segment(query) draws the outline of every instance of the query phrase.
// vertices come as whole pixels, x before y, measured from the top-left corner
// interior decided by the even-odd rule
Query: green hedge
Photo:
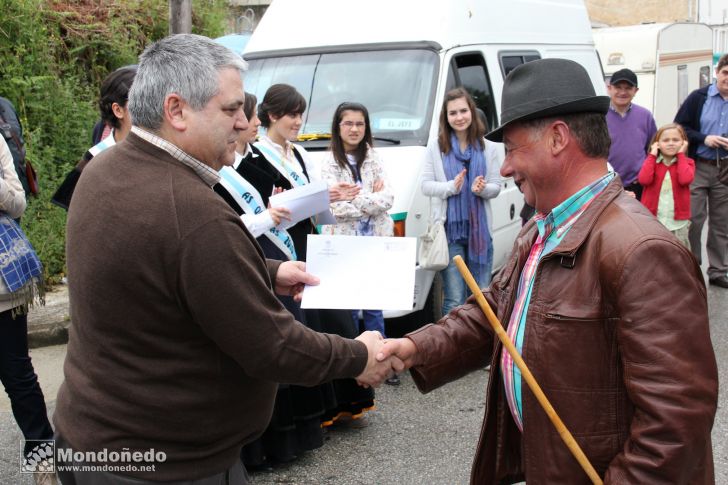
[[[144,46],[168,34],[168,2],[160,0],[92,0],[70,1],[36,0],[0,0],[0,95],[11,100],[19,113],[25,131],[28,156],[39,174],[41,193],[30,200],[22,221],[22,225],[44,264],[46,276],[52,283],[65,273],[65,232],[66,212],[50,203],[50,197],[64,177],[90,146],[92,127],[99,117],[96,105],[100,83],[109,72],[124,65],[135,63]],[[223,0],[193,0],[193,32],[212,37],[223,35],[227,14],[227,2]]]

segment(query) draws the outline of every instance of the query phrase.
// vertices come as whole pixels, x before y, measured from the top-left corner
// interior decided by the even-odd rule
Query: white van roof
[[[273,0],[256,29],[246,49],[246,54],[268,51],[288,51],[296,49],[312,49],[323,46],[350,46],[385,43],[430,42],[437,48],[448,49],[456,46],[487,43],[494,44],[576,44],[593,45],[588,15],[582,0],[512,0],[497,2],[481,0],[365,0],[354,2],[337,0]]]

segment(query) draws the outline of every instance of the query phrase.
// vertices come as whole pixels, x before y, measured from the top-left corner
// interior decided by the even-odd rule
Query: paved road
[[[483,395],[488,373],[480,371],[425,396],[418,394],[409,376],[403,376],[402,386],[396,388],[385,386],[377,394],[378,410],[371,412],[371,427],[359,430],[344,429],[328,432],[325,447],[306,454],[294,463],[273,472],[254,475],[254,485],[300,484],[305,485],[360,485],[396,483],[406,485],[466,484],[483,412]],[[5,394],[0,397],[0,485],[29,485],[33,483],[29,476],[21,476],[18,470],[20,434],[13,420]],[[710,287],[709,292],[712,337],[721,377],[728,375],[728,290]],[[32,356],[52,412],[56,391],[61,379],[61,368],[65,345],[32,350]],[[728,483],[728,414],[726,410],[728,396],[723,385],[720,394],[720,405],[713,432],[716,483]]]

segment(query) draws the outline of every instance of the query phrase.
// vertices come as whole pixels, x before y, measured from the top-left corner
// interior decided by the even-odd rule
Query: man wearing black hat
[[[607,172],[606,161],[610,141],[605,119],[610,99],[596,94],[587,72],[576,62],[560,59],[545,59],[520,65],[507,76],[502,95],[502,125],[485,138],[504,142],[507,152],[500,174],[513,178],[537,213],[521,230],[509,261],[483,293],[544,392],[604,483],[656,483],[713,484],[714,480],[710,435],[717,404],[717,369],[710,338],[705,287],[700,270],[690,252],[638,202],[624,192],[619,175]],[[502,484],[526,480],[528,484],[589,483],[588,478],[563,441],[472,298],[435,324],[423,327],[402,339],[388,340],[377,359],[396,355],[404,361],[420,391],[425,392],[491,364],[484,421],[471,475],[471,484]]]
[[[724,55],[719,60],[716,70],[716,81],[711,85],[695,90],[687,97],[677,113],[674,121],[682,125],[688,135],[689,147],[688,155],[696,162],[695,180],[691,185],[691,225],[689,231],[689,238],[692,250],[697,260],[701,262],[702,245],[701,238],[704,223],[707,217],[709,223],[706,247],[708,259],[708,276],[709,284],[728,289],[728,187],[717,180],[720,168],[728,164],[728,103],[728,55]]]
[[[620,176],[626,190],[634,193],[637,199],[641,199],[642,187],[637,180],[638,175],[648,151],[649,146],[656,132],[656,123],[650,111],[631,102],[638,91],[638,79],[634,72],[629,69],[621,69],[611,76],[608,87],[608,92],[611,102],[606,116],[611,142],[608,160],[614,169]]]

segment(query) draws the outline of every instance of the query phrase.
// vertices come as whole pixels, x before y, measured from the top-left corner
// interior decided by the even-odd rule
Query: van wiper
[[[373,136],[373,140],[388,142],[395,145],[399,145],[401,142],[401,140],[391,138],[387,138],[383,137]]]
[[[304,134],[300,134],[297,136],[297,140],[302,142],[306,141],[323,140],[327,140],[332,138],[331,133],[308,133]]]
[[[320,140],[328,140],[332,138],[332,135],[329,133],[307,133],[303,134],[299,134],[297,137],[297,140],[302,142]],[[387,142],[396,145],[400,145],[401,141],[397,139],[383,137],[373,136],[373,139],[379,141]]]

